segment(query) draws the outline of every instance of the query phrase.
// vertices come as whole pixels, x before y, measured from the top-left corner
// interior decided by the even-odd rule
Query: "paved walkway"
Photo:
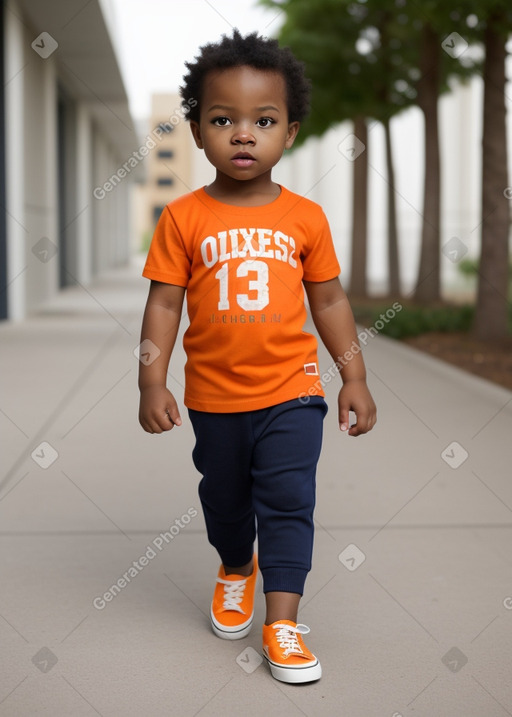
[[[340,434],[335,423],[336,382],[326,384],[329,405],[323,453],[319,467],[315,557],[299,619],[312,628],[308,643],[322,661],[324,676],[319,683],[294,687],[273,681],[259,657],[263,596],[258,596],[256,629],[242,642],[221,642],[210,632],[207,616],[218,560],[207,542],[197,494],[197,476],[190,457],[193,441],[190,423],[164,436],[147,436],[137,424],[136,350],[147,287],[137,265],[104,278],[90,289],[70,289],[23,324],[0,326],[0,416],[3,474],[0,489],[1,568],[0,621],[0,716],[91,717],[235,716],[466,717],[512,715],[512,554],[511,550],[512,506],[512,393],[382,337],[371,339],[365,351],[371,387],[379,408],[379,423],[371,435],[355,439]],[[183,390],[183,352],[177,349],[170,368],[169,386],[180,397]],[[322,364],[326,370],[331,362],[323,351]]]

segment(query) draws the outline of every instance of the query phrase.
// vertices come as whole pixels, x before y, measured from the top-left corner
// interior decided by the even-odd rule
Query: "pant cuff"
[[[274,568],[266,568],[261,570],[263,581],[263,593],[276,591],[296,593],[302,595],[304,590],[305,581],[309,571],[305,569],[284,567],[278,567]]]

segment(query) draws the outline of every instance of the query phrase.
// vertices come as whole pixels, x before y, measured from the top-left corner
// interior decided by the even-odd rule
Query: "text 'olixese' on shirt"
[[[318,381],[317,340],[303,329],[307,317],[302,281],[321,282],[335,278],[340,272],[327,219],[319,205],[282,187],[277,200],[263,206],[247,207],[228,205],[214,199],[202,188],[169,203],[161,215],[152,240],[143,274],[151,280],[186,287],[189,324],[184,336],[184,346],[187,356],[185,371],[185,405],[192,409],[209,412],[234,412],[260,409],[299,397]]]

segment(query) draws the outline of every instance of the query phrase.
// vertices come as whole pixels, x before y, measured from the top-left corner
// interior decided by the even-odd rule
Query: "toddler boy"
[[[203,47],[195,62],[188,63],[181,94],[194,140],[217,171],[212,183],[167,204],[156,227],[143,275],[151,280],[140,340],[150,339],[162,353],[149,365],[140,364],[140,423],[148,433],[161,433],[182,424],[177,402],[165,385],[168,365],[178,331],[185,293],[190,324],[183,339],[186,355],[184,400],[195,434],[194,463],[202,477],[198,488],[210,543],[218,550],[221,561],[210,612],[212,628],[218,638],[243,639],[252,627],[255,586],[258,566],[262,574],[267,613],[263,630],[263,652],[274,678],[289,683],[309,682],[321,678],[320,660],[306,647],[302,636],[310,630],[297,622],[298,608],[312,556],[316,468],[321,446],[323,421],[327,408],[320,386],[316,338],[303,330],[307,316],[304,300],[305,288],[316,329],[340,371],[343,383],[338,400],[339,428],[354,437],[371,430],[376,420],[375,405],[366,384],[366,372],[360,352],[349,362],[338,363],[357,338],[352,312],[338,278],[340,272],[327,220],[320,206],[273,182],[270,174],[284,152],[292,146],[302,120],[308,111],[309,87],[301,64],[287,49],[254,33],[243,38],[235,29],[233,36]],[[349,427],[349,410],[355,411],[357,423]],[[252,549],[258,535],[258,561]]]

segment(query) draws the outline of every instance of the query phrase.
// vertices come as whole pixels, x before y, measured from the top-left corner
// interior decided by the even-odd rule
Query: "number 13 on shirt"
[[[243,262],[237,266],[236,272],[236,276],[240,278],[247,277],[251,274],[256,274],[255,278],[249,278],[248,285],[248,291],[256,291],[256,298],[250,298],[248,294],[244,294],[240,293],[236,295],[236,299],[239,306],[246,311],[256,311],[264,309],[269,303],[269,289],[268,285],[269,275],[268,266],[264,261],[258,260],[249,260]],[[228,296],[229,273],[227,261],[221,267],[214,276],[219,280],[219,295],[218,310],[230,310],[230,304]]]

